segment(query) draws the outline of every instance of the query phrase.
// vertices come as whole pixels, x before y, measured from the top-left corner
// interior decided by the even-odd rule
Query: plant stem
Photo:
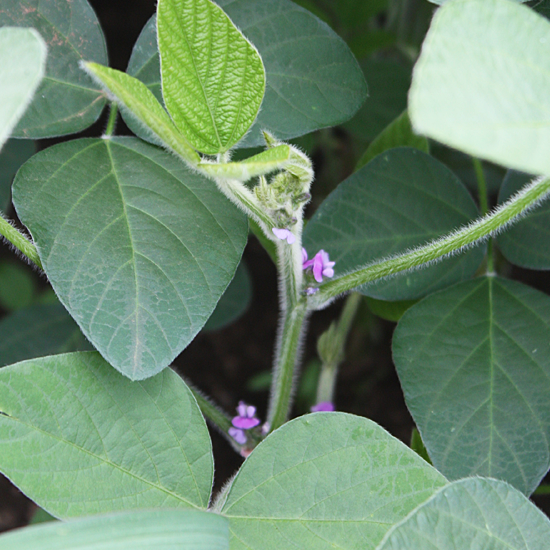
[[[472,157],[473,163],[478,185],[478,191],[481,214],[485,216],[489,211],[487,186],[482,164],[478,158]],[[489,237],[487,249],[487,261],[486,270],[487,274],[494,274],[494,268],[493,239]]]
[[[0,215],[0,234],[25,256],[37,266],[38,268],[43,269],[43,267],[36,248],[34,244],[24,235]]]
[[[183,378],[186,384],[195,398],[200,409],[206,419],[210,422],[233,443],[233,439],[228,434],[228,429],[232,426],[231,419],[221,408],[211,402],[211,400],[203,395],[201,391],[196,388],[185,378]]]
[[[518,219],[528,210],[534,207],[550,193],[550,178],[541,177],[536,179],[498,207],[491,213],[464,227],[455,231],[444,237],[430,242],[407,253],[375,263],[328,282],[321,286],[318,293],[310,297],[308,307],[311,310],[322,308],[332,299],[361,285],[427,264],[471,245],[479,243]]]
[[[215,180],[220,190],[235,204],[243,210],[258,223],[269,239],[273,236],[270,233],[275,226],[272,219],[259,202],[256,197],[244,184],[237,180],[233,180],[220,178],[216,178]]]
[[[322,364],[316,396],[317,403],[334,401],[334,391],[338,368],[344,357],[345,345],[356,313],[361,300],[361,295],[358,293],[352,293],[347,298],[341,313],[340,318],[334,328],[334,330],[330,329],[321,336],[318,345],[319,354],[322,360]]]
[[[294,308],[287,308],[282,311],[283,317],[282,324],[279,329],[277,340],[277,348],[269,407],[268,422],[271,432],[281,426],[288,419],[294,385],[295,367],[300,346],[304,322],[307,310],[304,299],[301,299]]]
[[[116,123],[118,111],[118,106],[115,102],[111,102],[109,116],[106,129],[104,133],[104,137],[110,137],[113,135]]]

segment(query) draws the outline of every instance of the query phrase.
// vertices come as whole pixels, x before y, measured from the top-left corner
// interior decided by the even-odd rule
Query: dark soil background
[[[219,331],[200,334],[176,361],[177,368],[199,388],[231,413],[241,398],[257,406],[260,416],[265,417],[267,391],[252,391],[250,382],[258,374],[269,370],[272,359],[278,307],[276,271],[272,261],[255,238],[251,238],[245,252],[244,258],[252,279],[253,299],[248,311],[235,323]],[[338,382],[336,403],[337,409],[371,418],[404,442],[409,443],[413,423],[404,403],[402,392],[391,359],[391,336],[395,325],[373,316],[364,303],[360,309],[348,342],[347,357],[341,368]],[[134,43],[144,25],[155,10],[155,0],[90,0],[98,15],[106,36],[112,67],[125,70]],[[36,506],[0,475],[0,531],[26,525],[36,510]],[[340,167],[334,186],[353,170],[354,159],[350,157],[350,138],[343,130],[335,129],[324,133],[331,145],[329,161],[325,149],[313,150],[313,157],[318,175],[325,164],[337,162]],[[216,463],[215,484],[216,491],[235,471],[243,461],[219,434],[213,431],[212,436]],[[337,315],[342,302],[312,316],[304,353],[304,364],[308,374],[314,371],[316,354],[315,347],[317,339]],[[550,294],[550,276],[544,273],[515,270],[512,276]],[[302,415],[310,406],[308,388],[302,385],[295,412]],[[101,120],[86,132],[86,136],[99,136],[106,122],[105,113]],[[548,515],[550,511],[550,495],[533,498]],[[59,140],[46,140],[39,147],[49,146]],[[116,133],[127,133],[121,121]],[[0,252],[5,257],[10,256],[6,246]]]

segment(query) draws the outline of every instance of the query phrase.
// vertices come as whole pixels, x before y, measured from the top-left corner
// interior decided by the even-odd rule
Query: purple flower
[[[256,412],[256,408],[254,406],[248,405],[241,400],[237,408],[238,416],[236,416],[232,419],[232,423],[234,427],[239,429],[244,430],[250,429],[260,424],[260,420],[255,417]]]
[[[303,247],[302,251],[303,269],[306,269],[312,267],[313,274],[316,281],[320,283],[323,279],[323,276],[330,278],[334,276],[334,272],[333,267],[336,263],[330,261],[328,253],[321,249],[311,260],[307,260],[307,252]]]
[[[282,228],[272,228],[272,232],[273,232],[275,236],[281,240],[286,240],[288,244],[292,244],[295,242],[296,238],[294,234],[288,229]]]
[[[319,290],[319,288],[313,287],[307,287],[305,290],[305,294],[309,296],[316,294]]]
[[[332,402],[328,401],[324,401],[319,403],[312,407],[310,408],[311,412],[331,412],[335,410],[334,404]]]
[[[237,428],[231,427],[228,431],[229,435],[235,439],[235,441],[241,445],[242,445],[246,444],[247,438],[243,430]]]

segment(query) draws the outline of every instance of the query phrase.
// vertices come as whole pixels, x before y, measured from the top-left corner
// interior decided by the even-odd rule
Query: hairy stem
[[[328,282],[321,286],[319,292],[309,299],[308,309],[319,309],[332,299],[361,285],[393,275],[397,273],[419,267],[456,252],[475,243],[481,242],[515,221],[545,198],[550,192],[550,178],[538,178],[525,187],[491,213],[445,237],[435,240],[404,254],[378,262]]]
[[[117,119],[118,111],[118,105],[114,102],[112,102],[110,108],[109,116],[106,129],[104,133],[104,137],[111,137],[114,132]]]
[[[295,369],[298,357],[306,314],[306,308],[304,300],[300,300],[295,307],[283,310],[283,320],[279,330],[277,342],[277,350],[273,374],[273,379],[269,406],[268,421],[271,432],[286,422],[289,414],[294,385]]]
[[[30,240],[0,215],[0,234],[25,256],[39,268],[44,269],[35,246]]]

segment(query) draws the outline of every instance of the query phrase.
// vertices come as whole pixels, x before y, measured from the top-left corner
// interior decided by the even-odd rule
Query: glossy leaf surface
[[[409,113],[415,130],[450,146],[509,167],[535,174],[550,174],[550,121],[548,114],[550,107],[550,60],[547,43],[550,38],[550,22],[527,7],[508,0],[458,0],[446,4],[437,11],[423,46],[421,55],[415,67],[409,98]]]
[[[296,418],[275,431],[253,451],[235,478],[222,511],[230,519],[231,549],[274,550],[288,547],[288,540],[297,548],[333,549],[374,549],[391,525],[399,521],[447,481],[415,453],[374,423],[364,418],[341,413],[318,413]]]
[[[61,353],[93,349],[85,339],[77,325],[61,304],[36,304],[20,310],[4,317],[0,322],[0,366],[9,365],[23,360]]]
[[[102,92],[78,66],[80,60],[95,61],[102,64],[108,64],[105,40],[96,16],[87,0],[59,0],[53,1],[31,0],[0,0],[0,26],[8,25],[35,28],[46,42],[48,49],[46,73],[33,101],[14,132],[14,136],[36,139],[74,133],[85,129],[98,119],[106,100]]]
[[[545,548],[550,540],[550,522],[540,510],[519,492],[505,483],[494,480],[479,478],[471,478],[452,483],[444,487],[425,503],[420,506],[405,520],[392,529],[377,550],[431,549],[444,550],[460,550],[471,548],[498,550],[533,550]]]
[[[143,379],[155,374],[167,366],[189,343],[206,322],[235,272],[248,236],[246,218],[223,197],[212,182],[186,168],[182,162],[165,151],[131,138],[117,138],[109,140],[78,140],[54,146],[33,157],[19,172],[14,185],[14,202],[20,217],[30,230],[37,245],[46,272],[59,298],[77,322],[86,336],[113,366],[132,379]]]
[[[325,200],[307,225],[304,234],[304,244],[310,255],[321,248],[329,252],[331,260],[336,261],[335,276],[425,243],[467,223],[477,215],[477,208],[467,190],[450,170],[427,154],[413,148],[397,148],[384,152],[343,182]],[[452,257],[420,271],[408,272],[389,279],[360,287],[360,292],[371,297],[391,301],[414,299],[473,275],[483,258],[483,247],[477,247],[463,254]]]
[[[509,262],[519,266],[531,269],[550,269],[550,204],[547,200],[527,215],[498,236],[497,241],[500,250]],[[504,202],[525,185],[531,181],[532,177],[526,174],[510,170],[504,180],[499,195],[499,203]]]
[[[215,154],[226,151],[239,141],[254,122],[262,101],[265,89],[265,72],[260,55],[235,26],[222,9],[210,0],[159,0],[157,15],[158,48],[160,53],[162,86],[165,105],[175,124],[197,150],[207,154]]]
[[[56,523],[18,530],[0,536],[0,545],[3,550],[89,550],[151,550],[172,550],[176,549],[195,550],[229,550],[228,521],[216,514],[196,511],[162,510],[151,510],[123,513],[82,519],[61,524]]]
[[[408,407],[418,427],[434,465],[448,478],[453,479],[475,474],[503,479],[528,495],[534,490],[550,466],[550,403],[547,397],[550,391],[550,297],[520,283],[494,277],[483,277],[457,285],[426,298],[408,310],[402,318],[394,334],[393,355]]]
[[[132,382],[115,371],[95,352],[80,352],[30,360],[0,369],[0,470],[29,497],[54,516],[64,518],[115,511],[161,507],[180,508],[207,508],[212,484],[213,464],[209,434],[200,410],[186,385],[173,371],[168,370],[146,381]]]
[[[0,29],[0,150],[29,105],[39,84],[44,76],[47,52],[45,43],[37,32],[31,29],[5,27]],[[0,26],[2,21],[0,10]]]
[[[263,146],[264,142],[260,130],[265,129],[271,132],[279,139],[288,139],[325,127],[335,125],[351,118],[365,100],[366,94],[365,80],[357,63],[344,41],[325,24],[312,14],[288,0],[271,0],[267,2],[258,2],[254,0],[220,0],[219,4],[235,24],[254,45],[260,54],[266,71],[266,87],[264,99],[257,119],[251,130],[237,146],[242,147]],[[161,101],[160,74],[154,22],[150,21],[145,27],[136,44],[128,69],[129,73],[143,81]]]

